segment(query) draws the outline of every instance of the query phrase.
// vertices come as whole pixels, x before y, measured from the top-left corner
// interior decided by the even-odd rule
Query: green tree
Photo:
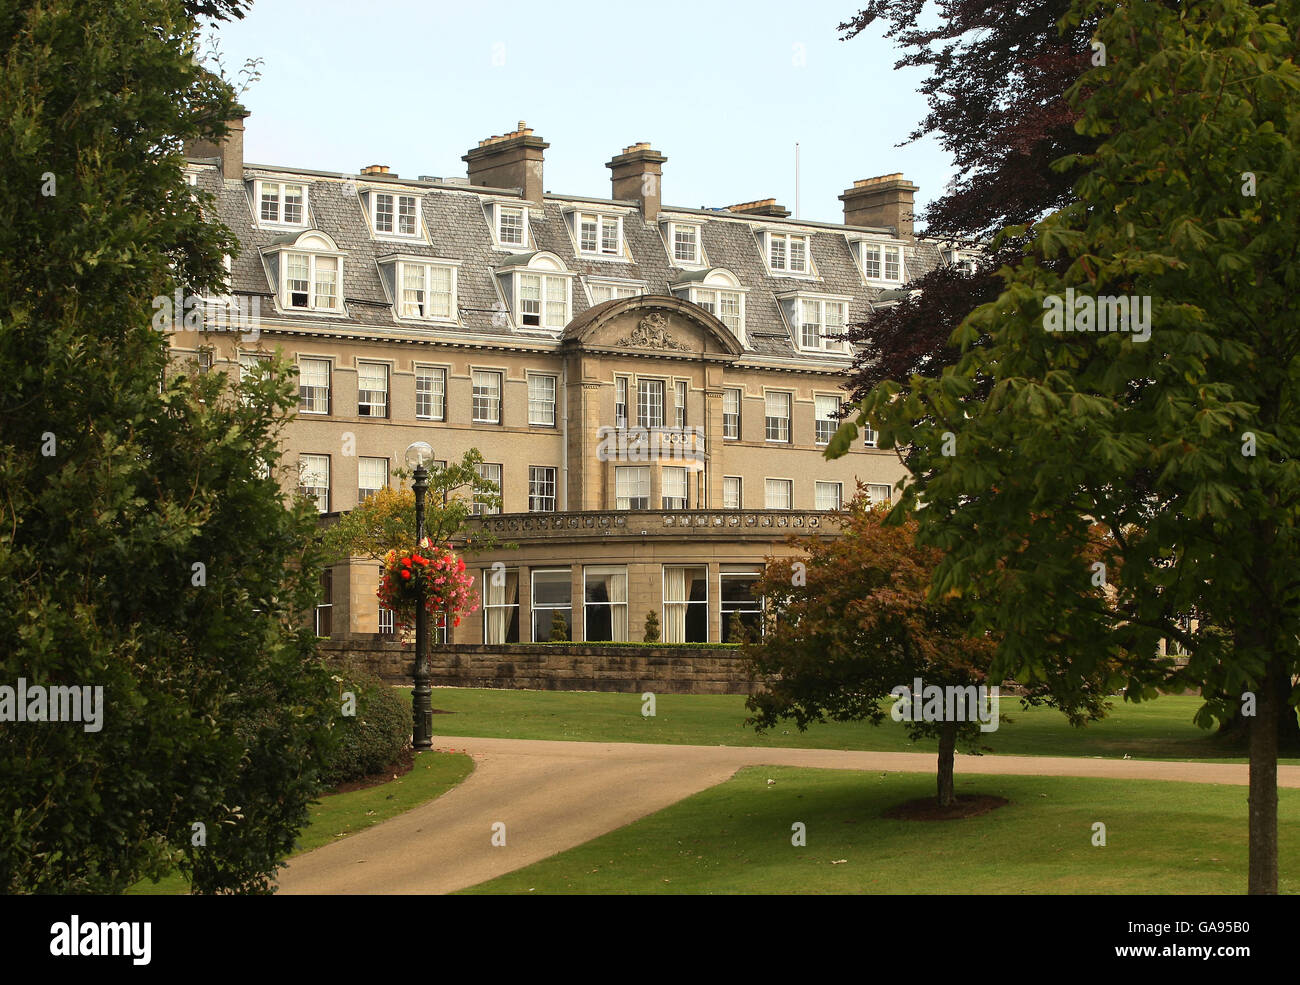
[[[1073,19],[1101,15],[1097,36],[1107,58],[1084,75],[1070,96],[1081,109],[1080,132],[1102,138],[1096,152],[1063,164],[1084,167],[1076,202],[1040,223],[1025,258],[1005,276],[1003,295],[967,318],[954,337],[964,356],[939,379],[913,378],[909,394],[888,383],[876,387],[861,407],[879,421],[886,446],[912,445],[918,481],[904,493],[899,510],[911,508],[921,492],[920,537],[946,552],[935,575],[935,595],[959,592],[971,599],[979,624],[1003,636],[993,672],[1027,680],[1059,672],[1088,676],[1119,658],[1129,700],[1155,698],[1157,685],[1200,687],[1207,700],[1196,720],[1207,727],[1239,706],[1250,710],[1249,889],[1253,894],[1277,892],[1277,721],[1300,697],[1269,686],[1300,672],[1300,585],[1294,574],[1300,511],[1299,335],[1296,230],[1300,224],[1300,71],[1293,60],[1300,17],[1295,1],[1256,6],[1237,0],[1119,6],[1079,0]],[[1099,297],[1150,301],[1149,331],[1132,310],[1118,331],[1049,332],[1049,316],[1073,300],[1074,328]],[[1180,671],[1156,655],[1160,638],[1177,640],[1191,655]],[[986,401],[964,401],[982,375],[993,381]],[[1190,630],[1179,619],[1191,611],[1202,621]]]
[[[389,550],[406,551],[416,544],[415,503],[414,491],[405,484],[405,471],[397,473],[401,482],[400,487],[382,489],[342,516],[322,533],[325,556],[334,562],[354,558],[382,559]],[[461,534],[473,514],[473,503],[477,501],[493,509],[501,506],[500,488],[497,484],[482,477],[476,467],[484,461],[478,449],[470,449],[460,462],[430,471],[425,510],[425,534],[436,544],[446,545]],[[492,548],[498,543],[490,530],[480,529],[467,537],[467,546],[480,550]]]
[[[279,467],[280,430],[295,389],[282,368],[231,393],[223,374],[196,375],[179,366],[167,375],[168,340],[152,327],[155,299],[219,284],[223,253],[238,252],[230,231],[207,221],[182,174],[184,140],[217,135],[238,110],[229,87],[192,59],[196,26],[176,0],[126,0],[113,4],[9,4],[0,12],[0,46],[5,84],[0,90],[0,634],[0,683],[103,687],[103,719],[98,732],[69,723],[29,722],[0,727],[0,892],[119,892],[142,877],[179,866],[199,891],[265,891],[306,817],[329,740],[335,694],[304,625],[319,573],[310,508],[285,504],[279,483],[264,469]],[[211,8],[237,13],[238,4],[216,3]]]
[[[883,509],[873,509],[863,494],[848,504],[841,536],[790,541],[806,549],[806,556],[771,560],[756,588],[765,598],[770,628],[761,643],[748,643],[740,650],[750,670],[765,686],[746,702],[755,715],[750,720],[761,732],[791,718],[802,732],[813,722],[864,720],[879,726],[894,710],[885,704],[898,687],[912,690],[918,677],[925,687],[972,689],[1000,682],[987,676],[994,648],[992,639],[968,634],[972,618],[965,601],[953,594],[936,601],[927,597],[941,552],[914,544],[915,520],[887,526]],[[910,698],[898,707],[912,739],[938,739],[937,802],[946,807],[954,801],[954,754],[959,743],[977,752],[981,735],[979,713],[992,723],[997,707],[964,705],[961,719],[946,709],[939,718],[910,715]],[[1102,715],[1101,692],[1081,693],[1071,702],[1055,702],[1042,684],[1028,695],[1028,702],[1062,704],[1074,723]]]
[[[649,610],[646,615],[644,629],[643,642],[650,643],[660,642],[661,632],[658,613],[653,610]]]
[[[554,610],[552,616],[550,638],[550,642],[565,642],[569,641],[569,631],[568,624],[566,619],[560,610]]]

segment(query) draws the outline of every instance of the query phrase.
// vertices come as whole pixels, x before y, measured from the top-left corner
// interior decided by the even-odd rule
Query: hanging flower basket
[[[428,538],[424,538],[416,549],[402,552],[392,550],[385,556],[382,578],[376,594],[382,605],[394,612],[395,621],[401,629],[413,625],[422,587],[425,610],[431,614],[446,611],[454,626],[459,625],[461,615],[476,611],[479,603],[472,576],[467,573],[464,560],[454,553],[441,547],[433,546]]]

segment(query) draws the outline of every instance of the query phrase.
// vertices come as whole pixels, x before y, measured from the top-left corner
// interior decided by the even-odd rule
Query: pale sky
[[[609,160],[627,145],[646,140],[669,159],[664,166],[664,202],[673,206],[716,207],[771,197],[795,211],[795,142],[800,143],[800,218],[841,222],[843,206],[836,197],[856,179],[900,171],[919,186],[918,211],[951,180],[951,161],[932,139],[896,148],[925,113],[920,70],[893,71],[898,52],[882,38],[880,25],[845,43],[835,27],[855,13],[861,0],[725,3],[718,0],[662,0],[653,4],[577,0],[472,2],[257,0],[245,19],[219,28],[228,76],[248,57],[263,57],[262,76],[242,98],[251,113],[244,141],[247,162],[352,172],[370,164],[385,164],[402,176],[465,177],[464,153],[484,138],[511,131],[521,119],[546,141],[545,191],[609,198]]]

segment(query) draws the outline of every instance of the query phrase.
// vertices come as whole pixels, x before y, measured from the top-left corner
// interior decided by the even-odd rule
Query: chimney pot
[[[839,196],[844,205],[844,220],[846,225],[893,228],[899,239],[914,240],[913,195],[920,188],[903,177],[902,173],[892,173],[865,179],[855,180],[852,186]]]
[[[217,141],[205,139],[195,139],[187,142],[184,149],[185,156],[197,158],[217,158],[224,179],[243,179],[244,152],[243,147],[245,121],[249,114],[246,110],[240,110],[237,116],[226,122],[227,133]]]
[[[550,145],[533,133],[524,120],[519,120],[516,131],[482,140],[461,158],[467,163],[469,184],[498,188],[519,188],[528,201],[541,203],[543,193],[543,172],[544,152]]]
[[[649,142],[640,142],[625,147],[621,154],[616,156],[605,165],[611,170],[612,197],[617,200],[630,200],[638,202],[644,221],[651,222],[656,219],[661,209],[662,201],[662,166],[667,157],[653,149]]]

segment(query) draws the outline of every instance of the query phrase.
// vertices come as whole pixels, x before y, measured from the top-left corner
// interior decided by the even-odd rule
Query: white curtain
[[[682,567],[668,567],[665,572],[665,616],[663,637],[664,643],[680,643],[685,641],[686,611],[686,569]]]
[[[491,574],[486,575],[487,636],[486,643],[491,644],[505,644],[514,606],[506,604],[514,602],[518,576],[517,572],[507,572],[503,584],[494,584]]]
[[[628,638],[627,576],[625,572],[610,574],[607,581],[611,615],[611,636],[613,641],[626,642]]]

